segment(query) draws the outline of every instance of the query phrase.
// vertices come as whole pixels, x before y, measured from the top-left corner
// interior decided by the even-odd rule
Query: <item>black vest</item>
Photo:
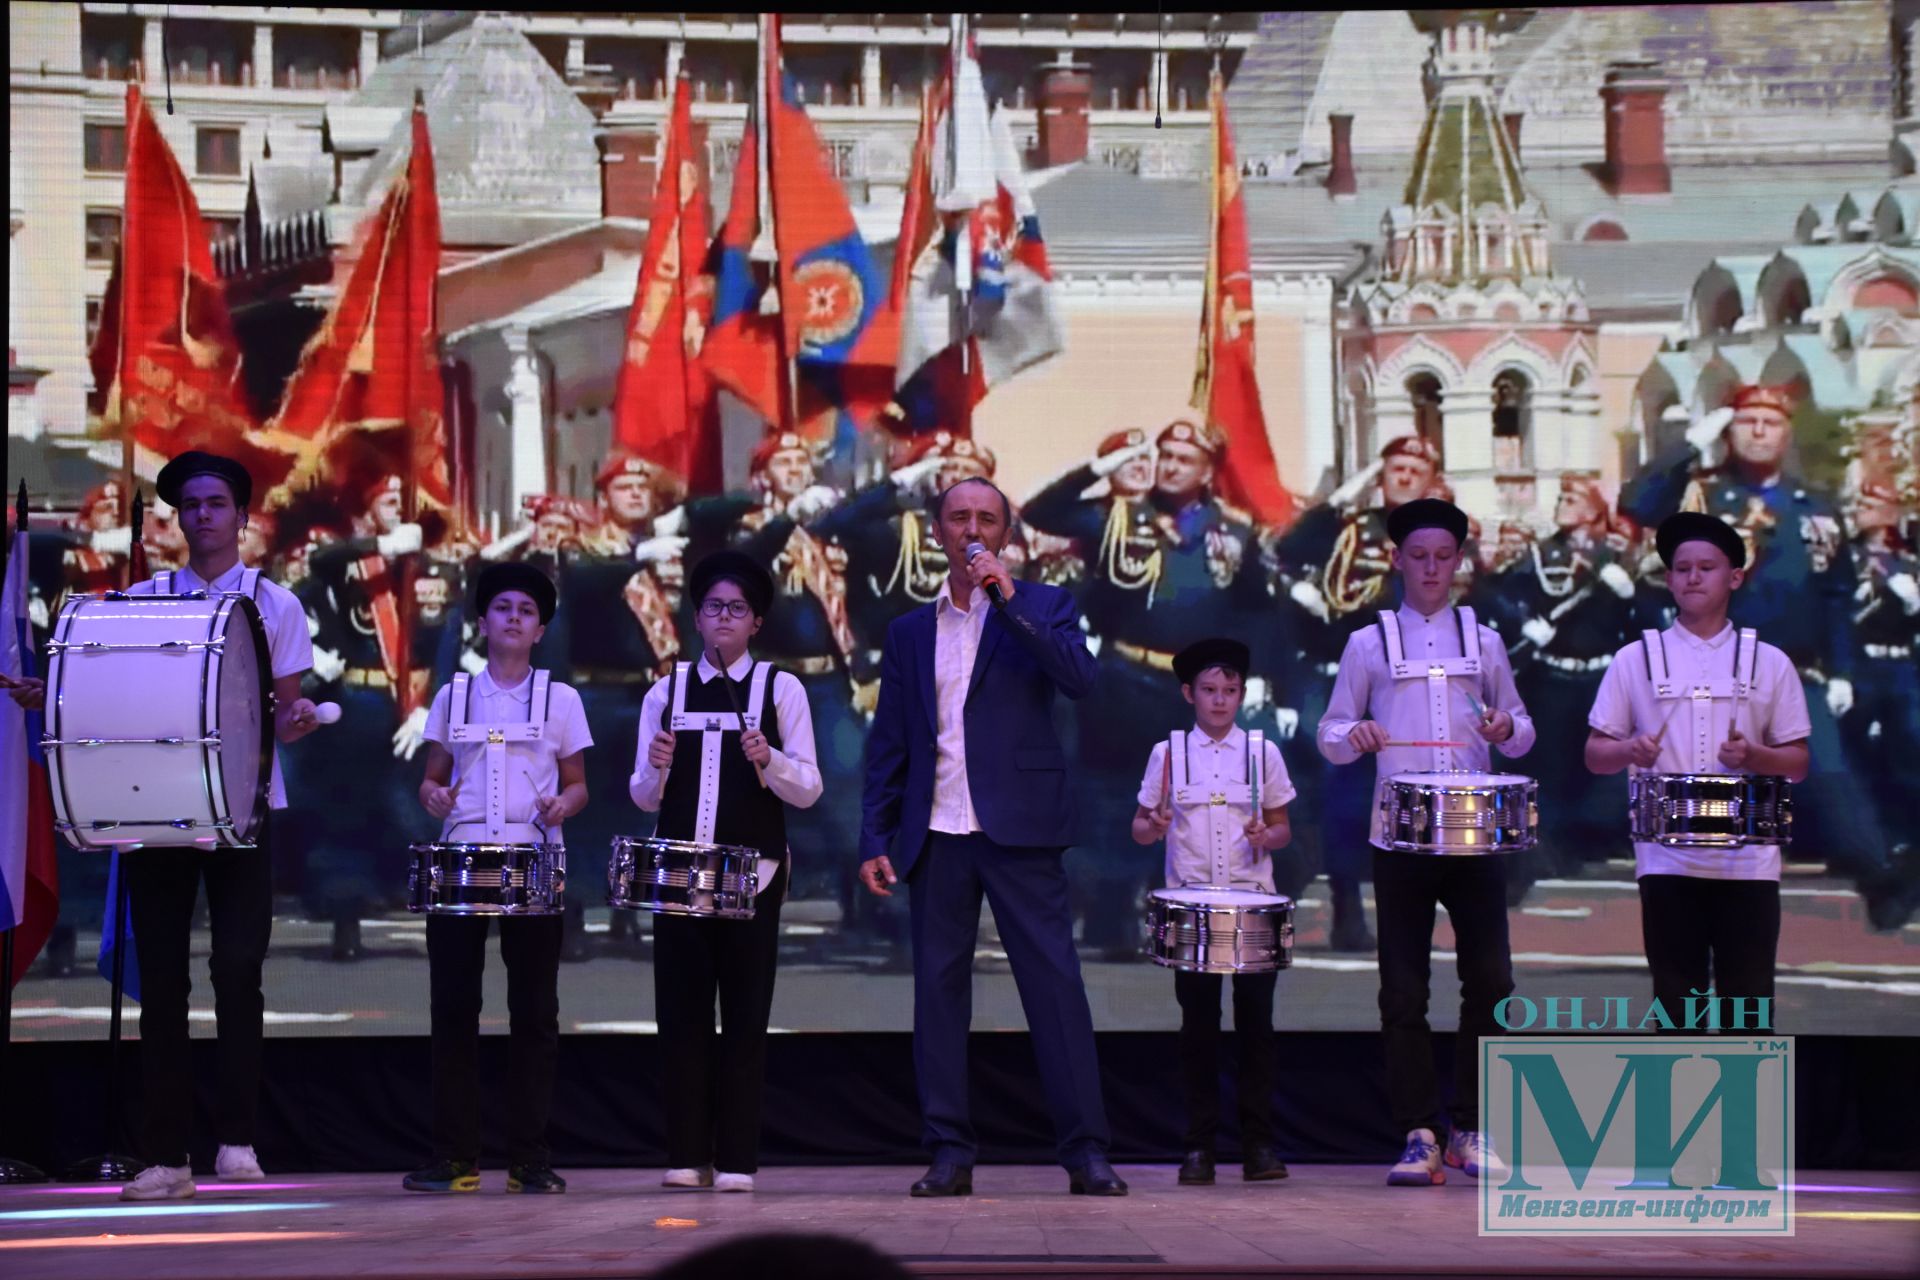
[[[669,679],[667,706],[662,727],[675,732],[675,750],[662,799],[656,834],[663,838],[690,841],[701,839],[702,760],[709,722],[719,728],[717,793],[713,805],[712,843],[757,848],[764,857],[784,859],[787,849],[785,805],[771,790],[760,785],[752,765],[740,748],[741,731],[732,726],[734,701],[742,707],[748,724],[759,728],[775,750],[781,746],[778,718],[774,713],[772,687],[779,669],[757,661],[739,682],[730,682],[723,672],[707,682],[700,679],[693,663],[676,663]],[[756,675],[766,673],[758,704],[752,697]],[[673,722],[676,698],[683,706],[678,725]],[[731,701],[726,684],[732,685]]]

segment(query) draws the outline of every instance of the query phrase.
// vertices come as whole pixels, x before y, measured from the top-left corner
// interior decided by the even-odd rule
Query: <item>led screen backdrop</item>
[[[1812,710],[1814,760],[1784,878],[1778,1024],[1789,1031],[1920,1033],[1920,865],[1910,804],[1920,781],[1916,471],[1920,329],[1913,5],[1874,3],[1218,14],[991,15],[951,82],[946,16],[515,13],[12,3],[8,475],[31,490],[31,619],[39,640],[70,594],[120,586],[130,554],[128,469],[145,494],[148,563],[178,564],[185,544],[150,482],[163,455],[192,441],[244,452],[259,482],[243,555],[299,596],[317,653],[306,690],[344,718],[282,753],[291,808],[276,818],[268,1025],[279,1034],[425,1033],[424,923],[405,912],[407,845],[438,833],[418,803],[420,705],[453,672],[485,661],[471,625],[471,579],[490,560],[520,559],[553,576],[562,605],[535,658],[581,692],[592,732],[589,811],[571,821],[564,1025],[584,1032],[652,1030],[651,923],[605,905],[608,841],[651,829],[627,794],[642,696],[691,643],[685,569],[706,550],[736,544],[767,560],[781,588],[759,648],[807,687],[827,791],[796,819],[774,1026],[799,1031],[910,1027],[905,907],[856,890],[863,743],[888,622],[935,597],[947,564],[925,517],[929,495],[961,475],[990,475],[1014,501],[1019,573],[1075,591],[1100,672],[1091,695],[1059,710],[1083,833],[1069,857],[1082,957],[1097,1026],[1157,1030],[1178,1023],[1169,974],[1139,958],[1142,903],[1162,856],[1127,833],[1151,745],[1190,720],[1167,656],[1204,635],[1239,635],[1256,656],[1244,723],[1278,740],[1298,793],[1277,879],[1296,900],[1294,966],[1280,981],[1280,1026],[1363,1029],[1377,1024],[1365,847],[1369,767],[1332,771],[1313,746],[1344,640],[1391,604],[1383,510],[1422,493],[1453,497],[1475,520],[1457,596],[1503,636],[1540,740],[1513,768],[1540,780],[1541,848],[1510,860],[1512,946],[1522,995],[1646,996],[1623,781],[1581,768],[1587,708],[1613,653],[1671,616],[1650,526],[1685,505],[1734,522],[1756,556],[1735,614],[1795,659]],[[104,1035],[108,988],[97,972],[107,861],[62,849],[59,928],[15,994],[15,1036]],[[991,920],[977,950],[976,1026],[1024,1025]],[[1792,425],[1777,451],[1727,420],[1749,386],[1775,387]],[[1451,1026],[1451,932],[1440,920],[1436,1022]],[[505,1023],[497,962],[487,1017]]]

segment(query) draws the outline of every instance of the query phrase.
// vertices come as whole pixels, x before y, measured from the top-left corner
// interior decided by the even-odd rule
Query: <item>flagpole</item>
[[[970,298],[973,283],[972,214],[970,210],[962,215],[956,234],[954,257],[955,292],[950,328],[958,333],[962,381],[956,426],[963,437],[971,438],[972,416],[970,329]],[[950,15],[948,138],[946,183],[949,193],[959,184],[959,76],[961,63],[966,54],[967,18],[960,12]]]
[[[756,178],[757,229],[748,260],[770,264],[769,288],[762,294],[761,315],[782,314],[781,283],[782,267],[775,231],[777,214],[773,193],[772,114],[780,71],[773,37],[779,18],[777,14],[762,12],[758,19],[757,82],[754,118],[758,171]],[[778,337],[782,378],[781,421],[771,425],[780,431],[797,431],[799,418],[797,358],[787,339],[787,318],[783,315]]]
[[[12,1059],[10,1041],[15,952],[15,936],[18,926],[9,926],[0,936],[0,1089],[7,1089],[11,1083],[9,1064]],[[33,1164],[0,1155],[0,1185],[46,1182],[48,1176]],[[8,543],[7,567],[11,569],[11,551],[17,540],[25,537],[28,526],[27,488],[23,478],[17,491],[15,535]],[[9,1088],[9,1096],[21,1096]],[[26,571],[24,558],[19,570]]]

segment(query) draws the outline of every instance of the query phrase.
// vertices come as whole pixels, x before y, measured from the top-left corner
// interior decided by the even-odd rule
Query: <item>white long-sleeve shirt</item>
[[[935,683],[937,726],[934,792],[929,824],[932,831],[962,835],[983,830],[971,799],[966,759],[965,706],[990,604],[984,589],[975,586],[964,610],[952,599],[950,579],[943,582],[935,603]]]
[[[769,789],[782,801],[796,808],[809,808],[822,794],[823,784],[818,766],[810,709],[803,686],[791,673],[777,672],[767,693],[773,704],[780,739],[763,770]],[[653,813],[661,807],[668,771],[655,769],[648,761],[648,747],[654,735],[661,729],[668,706],[668,681],[660,680],[650,688],[644,699],[640,719],[635,767],[630,779],[629,794],[639,808]],[[754,660],[745,653],[729,667],[729,677],[736,681],[744,679]],[[719,674],[703,654],[695,666],[695,674],[703,684]],[[718,759],[702,761],[701,777],[718,779]],[[711,749],[717,757],[720,740],[717,734]]]
[[[1380,629],[1376,624],[1354,633],[1346,644],[1330,701],[1317,729],[1317,743],[1323,756],[1336,765],[1352,764],[1364,754],[1347,741],[1353,727],[1365,718],[1375,720],[1395,742],[1432,740],[1427,677],[1395,679],[1391,676]],[[1450,677],[1448,739],[1464,745],[1447,753],[1453,768],[1492,772],[1489,745],[1480,735],[1468,692],[1486,708],[1506,711],[1513,719],[1513,735],[1497,748],[1508,757],[1522,757],[1535,742],[1536,729],[1518,695],[1503,641],[1493,629],[1478,623],[1481,675]],[[1427,617],[1404,605],[1396,612],[1405,656],[1410,664],[1463,657],[1459,626],[1451,606]],[[1369,840],[1377,847],[1386,848],[1380,804],[1386,780],[1401,772],[1434,770],[1444,765],[1441,753],[1429,748],[1389,747],[1379,752]]]

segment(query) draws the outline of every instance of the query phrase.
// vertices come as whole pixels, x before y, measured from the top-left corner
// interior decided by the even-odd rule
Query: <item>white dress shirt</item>
[[[1447,739],[1464,745],[1444,753],[1431,748],[1389,747],[1377,752],[1377,772],[1370,838],[1375,847],[1386,848],[1380,804],[1387,781],[1400,772],[1433,771],[1448,762],[1457,770],[1492,772],[1489,745],[1481,736],[1468,694],[1490,710],[1504,710],[1513,718],[1513,735],[1497,748],[1510,758],[1524,755],[1535,742],[1536,729],[1517,693],[1504,643],[1492,628],[1478,624],[1481,673],[1478,677],[1454,676],[1447,678],[1450,716]],[[1364,754],[1347,741],[1353,727],[1367,717],[1378,723],[1392,741],[1431,741],[1432,728],[1427,677],[1396,679],[1391,676],[1380,627],[1373,624],[1351,635],[1345,648],[1328,707],[1319,724],[1316,741],[1324,757],[1336,765],[1352,764]],[[1441,661],[1463,657],[1459,625],[1451,606],[1427,617],[1404,605],[1396,612],[1406,660],[1417,667],[1424,660]]]
[[[1270,852],[1254,850],[1244,828],[1253,816],[1251,804],[1226,800],[1218,804],[1173,804],[1173,822],[1166,839],[1165,874],[1167,888],[1202,884],[1276,891]],[[1227,788],[1248,785],[1249,748],[1247,731],[1236,725],[1218,740],[1197,728],[1185,735],[1188,786],[1221,795]],[[1270,810],[1289,804],[1296,795],[1278,745],[1264,739],[1259,777],[1261,810]],[[1154,746],[1138,794],[1138,804],[1150,810],[1159,807],[1166,792],[1168,741]]]
[[[558,761],[593,745],[580,696],[569,685],[555,681],[549,684],[544,728],[539,739],[506,742],[505,815],[509,824],[537,823],[536,797],[557,795],[561,789]],[[450,785],[460,788],[453,808],[443,825],[441,840],[486,841],[486,742],[450,742],[449,703],[453,685],[443,685],[433,699],[423,737],[448,748],[454,759]],[[532,670],[513,687],[501,687],[486,668],[472,677],[468,724],[522,724],[528,721],[534,677]],[[560,825],[545,828],[545,842],[564,844]]]
[[[267,640],[271,679],[301,674],[313,666],[312,641],[304,609],[292,592],[261,575],[252,597],[260,614]],[[129,595],[162,594],[162,583],[166,584],[166,593],[181,594],[193,591],[239,592],[248,568],[239,561],[209,584],[187,567],[163,572],[129,588]],[[287,801],[274,722],[270,717],[261,729],[274,745],[268,801],[270,809],[286,809]]]
[[[984,625],[992,605],[982,587],[974,587],[965,610],[954,603],[950,578],[943,581],[935,603],[936,638],[934,679],[937,708],[937,751],[930,831],[962,835],[983,830],[971,799],[966,760],[964,712]]]
[[[782,801],[796,808],[808,808],[818,799],[824,786],[818,766],[810,709],[804,689],[791,673],[777,672],[767,693],[773,705],[780,739],[762,770],[770,790]],[[669,681],[658,680],[649,688],[641,708],[635,767],[630,779],[630,796],[639,808],[654,813],[660,808],[669,770],[657,770],[648,761],[648,749],[653,736],[662,729],[668,709]],[[707,734],[701,766],[701,779],[714,779],[717,787],[721,734]],[[730,679],[743,681],[755,661],[745,653],[727,669]],[[693,668],[702,685],[719,675],[703,653]]]
[[[1733,698],[1714,697],[1707,701],[1702,724],[1696,724],[1693,698],[1656,699],[1641,640],[1621,648],[1603,678],[1589,717],[1589,727],[1621,740],[1666,729],[1654,767],[1644,773],[1732,773],[1718,760],[1718,745],[1726,741],[1736,705]],[[1775,747],[1806,739],[1811,732],[1803,685],[1791,661],[1779,648],[1761,641],[1755,655],[1752,691],[1739,707],[1739,728],[1747,739]],[[1779,880],[1782,855],[1777,845],[1750,845],[1731,850],[1671,848],[1650,842],[1635,842],[1636,876],[1664,874],[1735,880]],[[1737,630],[1730,624],[1707,640],[1676,624],[1661,634],[1670,680],[1681,686],[1733,677]],[[1630,773],[1644,772],[1630,765]]]

